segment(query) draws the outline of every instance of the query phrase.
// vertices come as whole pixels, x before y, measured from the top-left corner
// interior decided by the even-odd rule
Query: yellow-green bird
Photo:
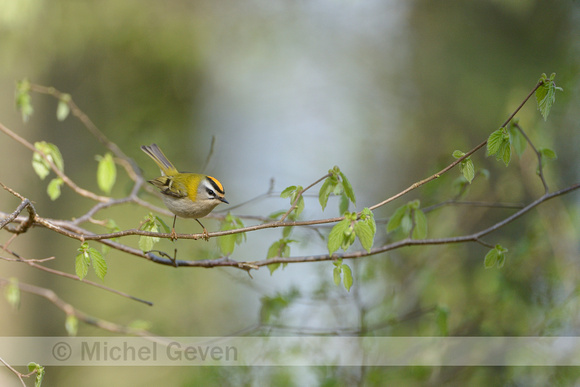
[[[200,225],[203,229],[204,239],[208,239],[208,232],[199,219],[209,214],[218,204],[223,203],[229,204],[225,197],[225,191],[222,184],[218,180],[213,177],[202,174],[179,172],[167,158],[156,144],[152,144],[149,146],[141,146],[142,150],[154,160],[161,170],[163,175],[148,182],[160,189],[163,201],[167,208],[175,215],[174,217],[171,240],[177,239],[175,231],[175,222],[177,216],[185,218],[194,218]]]

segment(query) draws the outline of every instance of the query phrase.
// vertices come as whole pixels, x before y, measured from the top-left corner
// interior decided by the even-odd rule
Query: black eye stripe
[[[206,191],[208,195],[212,197],[216,197],[216,193],[211,189],[210,188],[206,188]]]
[[[207,175],[207,180],[211,185],[214,189],[214,190],[222,195],[226,194],[225,193],[223,189],[218,185],[214,179],[208,176]]]

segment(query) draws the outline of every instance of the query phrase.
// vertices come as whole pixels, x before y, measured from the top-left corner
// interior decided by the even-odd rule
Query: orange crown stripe
[[[207,177],[214,187],[219,193],[223,194],[225,193],[224,189],[222,185],[218,180],[213,177],[209,176],[207,176]]]

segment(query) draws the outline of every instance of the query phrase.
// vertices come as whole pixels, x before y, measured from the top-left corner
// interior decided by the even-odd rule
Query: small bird
[[[179,172],[167,158],[156,144],[152,144],[149,146],[141,146],[142,150],[154,160],[161,170],[163,176],[147,181],[161,190],[162,195],[162,199],[167,208],[175,215],[174,218],[171,236],[172,241],[176,239],[175,227],[176,217],[193,218],[198,222],[203,229],[204,239],[209,240],[208,232],[198,218],[206,217],[218,204],[223,203],[229,204],[225,197],[225,192],[223,186],[217,179],[203,174]]]

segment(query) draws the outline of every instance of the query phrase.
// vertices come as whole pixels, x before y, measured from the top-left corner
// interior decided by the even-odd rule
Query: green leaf
[[[75,273],[81,280],[85,278],[88,273],[88,270],[90,262],[90,257],[87,250],[88,245],[85,241],[77,251],[80,253],[76,256],[75,265]]]
[[[419,209],[413,210],[414,222],[414,227],[412,235],[412,239],[424,239],[427,235],[427,220],[425,215],[423,211]]]
[[[269,269],[270,275],[274,275],[272,274],[282,265],[279,263],[272,263],[267,265],[268,269]]]
[[[98,185],[101,190],[107,194],[110,194],[111,190],[115,183],[116,179],[116,166],[112,154],[108,153],[103,156],[97,156],[98,164],[97,175],[97,179]]]
[[[35,142],[35,147],[39,152],[33,152],[33,156],[32,165],[34,170],[41,179],[44,179],[50,172],[51,168],[48,162],[41,156],[40,152],[44,154],[60,171],[64,171],[64,162],[61,154],[57,146],[53,144],[44,141],[40,142]]]
[[[342,274],[341,266],[335,266],[333,270],[333,279],[336,286],[339,286],[341,282],[341,272]]]
[[[460,167],[463,174],[463,175],[468,182],[471,183],[475,176],[475,170],[473,162],[471,158],[467,158],[461,162]]]
[[[332,255],[336,251],[342,246],[345,239],[345,233],[350,227],[350,219],[344,219],[337,223],[332,229],[328,237],[328,246],[329,254]]]
[[[18,309],[20,305],[20,298],[21,300],[20,293],[19,282],[17,278],[12,277],[9,282],[5,289],[5,297],[8,302],[14,309]]]
[[[301,195],[298,199],[298,201],[296,207],[294,211],[296,216],[298,217],[303,211],[305,207],[304,197],[302,196]],[[294,200],[292,201],[293,203],[295,199],[296,200],[294,196],[293,197]]]
[[[33,155],[32,164],[32,166],[36,174],[43,180],[49,175],[50,171],[51,170],[49,165],[46,161],[39,153],[35,152]]]
[[[535,95],[538,107],[543,118],[546,120],[550,112],[552,107],[555,102],[555,98],[556,90],[562,91],[564,89],[557,87],[553,81],[555,77],[555,73],[553,73],[548,81],[544,73],[539,80],[544,82],[536,91]]]
[[[164,232],[166,233],[170,233],[171,232],[171,228],[167,225],[163,219],[158,216],[155,216],[154,218],[156,223],[162,227]]]
[[[371,226],[367,222],[363,221],[357,221],[354,226],[355,233],[364,249],[369,253],[373,245],[374,239],[374,234]]]
[[[355,196],[354,191],[351,184],[343,172],[339,172],[341,178],[344,191],[346,195],[355,206],[356,204],[356,200]]]
[[[557,157],[556,152],[551,149],[547,148],[541,148],[538,150],[543,158],[552,159],[556,159]]]
[[[35,372],[36,374],[35,383],[35,387],[40,387],[45,373],[45,368],[42,366],[34,362],[30,362],[29,364],[28,362],[28,369],[30,373]]]
[[[487,150],[486,155],[488,156],[495,155],[498,151],[503,141],[503,138],[504,132],[503,128],[500,128],[489,135],[487,142]]]
[[[58,177],[51,180],[47,187],[47,193],[51,200],[56,200],[61,194],[61,186],[63,185],[64,181],[59,177]]]
[[[260,322],[264,323],[269,323],[274,318],[278,318],[284,309],[286,309],[300,293],[294,287],[291,290],[285,293],[278,293],[276,296],[272,297],[265,296],[261,298]]]
[[[540,163],[542,168],[545,167],[547,161],[551,159],[556,159],[557,157],[556,153],[552,150],[547,148],[539,148],[538,151],[540,155]],[[539,174],[539,170],[540,166],[539,165],[536,169],[536,173]]]
[[[65,324],[65,328],[69,336],[76,336],[78,332],[78,318],[73,314],[68,314],[66,318]]]
[[[69,103],[72,97],[68,94],[63,94],[60,98],[58,103],[56,115],[58,121],[64,121],[68,116],[70,112],[70,108]]]
[[[97,250],[89,246],[88,251],[90,258],[91,256],[91,261],[95,274],[103,281],[107,271],[107,265],[105,260],[101,253]]]
[[[373,235],[376,234],[376,223],[375,221],[373,212],[367,207],[365,207],[361,213],[361,219],[367,223],[371,228]]]
[[[494,248],[489,250],[484,259],[484,266],[486,269],[491,268],[495,265],[498,259],[498,251]]]
[[[233,234],[221,236],[218,239],[218,245],[223,254],[227,256],[231,255],[233,253],[236,244],[239,245],[244,241],[246,237],[245,233],[240,233],[236,234]],[[240,218],[228,213],[224,219],[221,225],[221,231],[227,231],[239,229],[245,226]]]
[[[16,91],[16,95],[15,99],[17,109],[20,110],[22,116],[23,122],[27,122],[32,114],[34,110],[31,103],[30,89],[31,87],[30,82],[26,79],[17,82]]]
[[[145,252],[152,250],[155,244],[161,240],[157,237],[145,236],[140,236],[138,243],[140,249]],[[155,232],[159,232],[157,224],[155,221],[156,217],[152,214],[149,214],[146,220],[143,224],[140,229],[144,231]]]
[[[500,150],[498,153],[499,156],[501,153],[501,159],[504,163],[506,167],[508,166],[511,159],[511,147],[509,141],[505,141],[500,148]]]
[[[280,195],[281,198],[287,198],[298,189],[297,188],[296,186],[289,186],[282,191]]]
[[[492,249],[487,253],[484,259],[484,265],[486,269],[491,268],[497,263],[498,268],[504,267],[505,259],[505,254],[508,250],[500,245],[498,244]]]
[[[349,291],[353,284],[353,278],[351,268],[347,265],[342,263],[341,267],[342,271],[343,283],[347,291]]]
[[[400,227],[402,223],[403,219],[408,213],[409,209],[407,204],[405,204],[397,209],[390,218],[387,224],[387,231],[388,233],[393,231]]]
[[[288,227],[283,227],[282,235],[284,239],[285,238],[289,237],[293,229],[293,226],[286,226]]]
[[[350,203],[349,199],[344,193],[340,195],[339,206],[339,214],[343,215],[344,214],[347,212],[348,212]]]
[[[457,159],[458,159],[464,156],[465,154],[465,153],[459,150],[455,150],[452,154],[452,156]]]
[[[337,180],[332,175],[325,180],[320,189],[319,194],[319,200],[322,210],[324,211],[328,201],[328,199],[334,188],[337,183]]]
[[[223,255],[228,256],[232,254],[235,248],[236,239],[237,235],[235,234],[230,234],[232,235],[228,235],[220,236],[218,239],[218,245]]]
[[[521,157],[525,150],[527,146],[527,142],[524,136],[523,135],[517,127],[513,126],[512,126],[509,131],[510,137],[510,142],[514,148],[515,151],[518,156]]]

